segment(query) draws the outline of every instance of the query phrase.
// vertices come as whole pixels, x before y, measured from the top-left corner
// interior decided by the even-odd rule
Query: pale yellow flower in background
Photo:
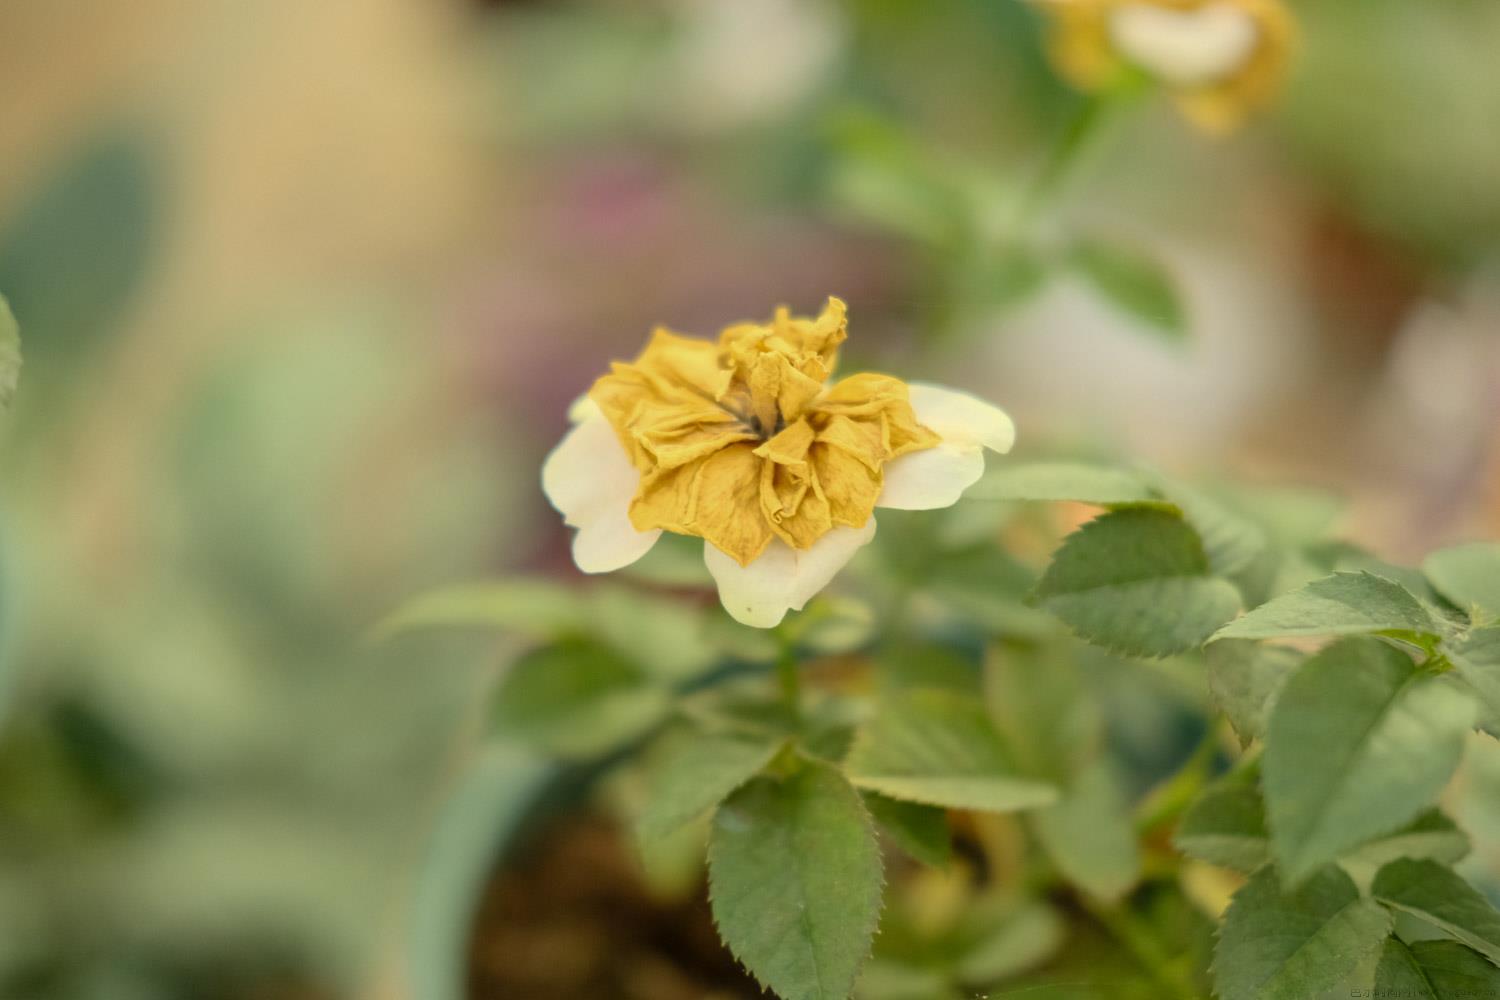
[[[1085,91],[1107,91],[1133,71],[1145,74],[1169,89],[1186,118],[1207,131],[1224,132],[1237,127],[1249,114],[1270,102],[1280,90],[1296,38],[1296,23],[1282,0],[1040,0],[1053,22],[1049,53],[1057,69],[1072,84]]]
[[[617,362],[569,412],[575,425],[544,463],[542,489],[576,532],[573,559],[585,573],[609,572],[643,557],[664,531],[705,538],[705,559],[728,613],[746,625],[773,627],[791,610],[801,609],[874,534],[876,506],[914,510],[951,506],[984,472],[983,448],[1007,452],[1015,437],[1005,412],[965,393],[865,372],[829,384],[846,333],[845,303],[833,297],[817,319],[796,318],[781,308],[768,324],[740,324],[726,328],[715,343],[658,329],[635,362]]]

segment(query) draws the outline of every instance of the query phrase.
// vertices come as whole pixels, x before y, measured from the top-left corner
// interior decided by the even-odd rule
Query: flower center
[[[864,527],[880,494],[883,464],[896,456],[938,444],[938,436],[916,422],[904,383],[888,376],[857,375],[828,386],[845,330],[843,304],[834,298],[817,319],[794,318],[781,309],[769,324],[742,324],[726,329],[715,343],[658,331],[642,356],[598,380],[590,394],[612,426],[642,478],[629,513],[637,530],[661,529],[703,537],[744,565],[758,557],[774,539],[803,550],[836,526]]]

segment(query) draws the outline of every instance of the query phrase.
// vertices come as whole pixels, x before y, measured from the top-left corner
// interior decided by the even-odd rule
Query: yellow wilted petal
[[[764,514],[773,532],[796,549],[807,549],[834,526],[829,505],[809,464],[784,465],[768,461],[763,467],[761,496]]]
[[[660,529],[703,537],[744,566],[761,553],[773,535],[767,519],[760,514],[762,462],[750,443],[737,443],[718,451],[697,462],[644,477],[640,489],[630,508],[631,520],[638,530]]]
[[[756,454],[773,462],[784,465],[797,464],[805,461],[808,449],[814,441],[816,434],[808,420],[798,420],[768,440],[756,450]]]
[[[842,449],[818,443],[810,452],[810,465],[829,506],[832,523],[861,528],[872,514],[882,486],[882,474]]]
[[[844,303],[833,297],[816,319],[799,318],[780,308],[768,324],[740,324],[725,329],[715,345],[658,329],[635,362],[617,362],[590,390],[590,398],[609,422],[641,478],[630,508],[630,522],[638,531],[665,530],[702,537],[744,566],[759,556],[774,536],[803,551],[836,526],[864,528],[882,491],[882,464],[904,453],[938,444],[939,436],[916,421],[906,384],[889,376],[857,375],[826,388],[847,330]]]

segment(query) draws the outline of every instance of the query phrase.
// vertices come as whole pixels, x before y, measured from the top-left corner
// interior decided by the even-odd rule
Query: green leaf
[[[1068,259],[1076,270],[1104,299],[1129,316],[1175,341],[1185,340],[1188,331],[1185,312],[1171,275],[1157,260],[1135,248],[1113,242],[1090,240],[1075,244]]]
[[[1408,998],[1412,1000],[1438,1000],[1438,994],[1408,946],[1397,937],[1393,935],[1385,941],[1376,971],[1374,994],[1378,996]]]
[[[1368,634],[1439,636],[1443,630],[1421,602],[1400,584],[1367,572],[1336,572],[1254,609],[1217,631],[1215,639],[1234,638],[1257,639],[1304,636],[1330,636]]]
[[[1043,847],[1066,878],[1093,896],[1107,903],[1118,901],[1134,886],[1140,877],[1141,858],[1125,800],[1111,771],[1101,762],[1083,771],[1065,791],[1060,801],[1032,814],[1032,825]]]
[[[934,641],[896,637],[880,644],[874,653],[883,698],[900,698],[900,692],[910,689],[944,689],[963,696],[978,696],[981,688],[980,666],[973,651]]]
[[[987,656],[984,671],[984,698],[992,720],[1020,770],[1029,776],[1059,783],[1065,781],[1096,755],[1102,739],[1103,719],[1098,701],[1086,692],[1072,650],[1018,650],[996,644]]]
[[[934,556],[930,551],[926,556],[931,576],[920,596],[932,599],[938,610],[997,634],[1034,637],[1044,636],[1058,631],[1055,619],[1025,604],[1026,597],[1036,581],[1035,574],[992,543],[987,542]]]
[[[1161,510],[1134,508],[1108,513],[1088,523],[1064,542],[1035,591],[1040,606],[1061,618],[1083,638],[1118,652],[1139,656],[1165,656],[1199,646],[1239,608],[1239,594],[1229,582],[1209,575],[1209,561],[1197,534],[1181,518]]]
[[[1436,590],[1452,604],[1476,617],[1493,620],[1500,616],[1500,543],[1482,542],[1447,548],[1430,554],[1421,567],[1423,572]]]
[[[707,732],[696,726],[686,725],[672,729],[658,741],[649,759],[648,796],[644,810],[636,823],[640,839],[647,841],[667,835],[704,813],[767,766],[785,744],[782,738],[745,732]]]
[[[16,390],[22,364],[21,343],[18,325],[6,299],[0,294],[0,408],[9,406]]]
[[[1005,906],[991,915],[982,905],[971,907],[971,916],[962,932],[968,939],[955,963],[955,974],[960,981],[978,988],[983,988],[1036,966],[1050,957],[1060,948],[1066,936],[1065,923],[1055,909],[1043,903],[1031,901],[1018,905]]]
[[[1472,702],[1446,680],[1418,672],[1406,654],[1376,639],[1352,638],[1336,642],[1308,660],[1285,684],[1267,726],[1263,779],[1274,853],[1289,878],[1295,882],[1348,849],[1406,824],[1433,801],[1457,766],[1473,715]]]
[[[1274,868],[1265,866],[1236,893],[1221,928],[1213,965],[1215,991],[1220,1000],[1305,1000],[1335,989],[1348,990],[1363,967],[1375,961],[1392,926],[1391,914],[1373,900],[1362,899],[1350,877],[1331,865],[1320,870],[1294,892],[1284,894]]]
[[[1469,853],[1471,846],[1467,835],[1438,809],[1430,809],[1406,826],[1390,834],[1368,842],[1341,857],[1339,863],[1361,886],[1368,886],[1378,871],[1388,863],[1401,858],[1430,859],[1448,864],[1456,862]]]
[[[1367,995],[1405,1000],[1478,1000],[1500,995],[1500,970],[1470,949],[1452,941],[1419,941],[1409,945],[1392,936],[1386,941],[1377,970],[1373,993]]]
[[[511,666],[498,692],[491,725],[498,736],[528,743],[563,757],[586,758],[597,756],[642,736],[662,720],[670,707],[667,690],[651,684],[636,667],[607,647],[587,640],[569,640],[526,653]]]
[[[981,479],[965,492],[965,499],[1016,501],[1073,501],[1103,506],[1148,502],[1160,498],[1140,476],[1126,469],[1064,462],[1037,462],[1023,464],[993,463]]]
[[[587,625],[584,603],[580,595],[561,585],[541,580],[510,579],[449,587],[417,597],[377,624],[370,635],[373,640],[381,640],[415,629],[468,627],[511,631],[533,638],[554,638],[583,631]]]
[[[952,839],[946,811],[941,808],[893,799],[867,790],[863,795],[865,805],[876,822],[899,848],[914,859],[930,866],[941,868],[948,866],[952,853]]]
[[[1475,628],[1460,640],[1444,643],[1443,650],[1453,664],[1460,677],[1472,688],[1494,714],[1500,715],[1500,624]]]
[[[13,193],[0,236],[0,287],[28,333],[28,366],[51,372],[74,372],[83,351],[101,343],[118,328],[120,315],[146,275],[158,246],[160,179],[150,131],[113,123],[84,137],[61,161],[49,164],[33,190]]]
[[[858,982],[856,1000],[966,1000],[965,996],[949,982],[949,977],[940,969],[918,966],[877,956],[866,965]]]
[[[1020,776],[979,702],[943,691],[912,690],[882,703],[874,719],[860,730],[846,764],[854,784],[898,799],[951,808],[1006,812],[1049,804],[1057,799],[1054,786]]]
[[[621,575],[660,587],[671,588],[710,588],[715,584],[703,558],[703,544],[701,539],[667,532],[663,534],[642,558],[619,571]]]
[[[880,853],[872,825],[858,794],[832,765],[808,760],[796,773],[783,778],[757,777],[726,800],[715,815],[708,853],[712,910],[720,935],[731,951],[766,987],[785,1000],[846,1000],[870,948],[880,911],[883,881]]]
[[[1164,476],[1156,475],[1155,485],[1160,494],[1182,511],[1183,517],[1199,535],[1213,573],[1230,578],[1245,571],[1267,548],[1269,540],[1265,530],[1255,522],[1232,511],[1219,501],[1202,491]]]
[[[1174,844],[1187,855],[1247,874],[1256,870],[1271,857],[1262,799],[1256,790],[1248,784],[1229,783],[1207,790],[1185,814],[1174,836]],[[1468,838],[1441,812],[1432,808],[1401,829],[1358,846],[1338,859],[1338,864],[1361,885],[1369,885],[1378,869],[1398,857],[1422,857],[1453,863],[1469,852]]]
[[[1371,895],[1387,905],[1418,917],[1437,927],[1453,938],[1500,965],[1500,913],[1476,890],[1449,868],[1432,860],[1403,858],[1392,862],[1380,870],[1372,884]]]
[[[1206,791],[1185,813],[1173,838],[1176,847],[1191,857],[1248,874],[1260,868],[1269,858],[1269,845],[1262,801],[1256,789],[1247,784],[1229,784]]]
[[[819,596],[800,614],[791,619],[786,627],[786,634],[796,647],[812,656],[829,656],[849,653],[868,645],[877,630],[877,622],[874,610],[865,602],[849,598],[826,596]]]
[[[699,676],[719,659],[719,649],[711,642],[698,609],[681,601],[643,593],[617,585],[603,585],[583,596],[582,606],[576,613],[586,615],[589,632],[631,660],[646,674],[670,683],[682,682]]]
[[[1206,650],[1207,681],[1210,693],[1217,705],[1225,714],[1243,746],[1263,736],[1266,721],[1284,683],[1302,661],[1302,655],[1289,649],[1242,640],[1223,640],[1212,643]]]

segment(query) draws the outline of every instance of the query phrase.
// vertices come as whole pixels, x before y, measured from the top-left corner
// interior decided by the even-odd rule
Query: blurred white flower
[[[732,127],[778,115],[811,92],[829,74],[842,47],[845,33],[843,21],[833,6],[820,0],[690,0],[685,6],[672,78],[676,86],[671,96],[673,111],[688,123],[703,128]]]

